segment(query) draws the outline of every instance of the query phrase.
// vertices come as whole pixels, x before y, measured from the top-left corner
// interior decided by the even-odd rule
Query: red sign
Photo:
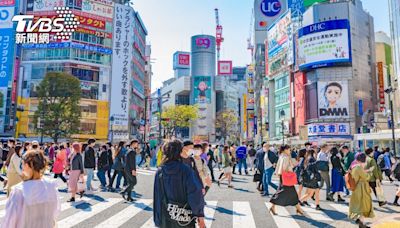
[[[179,54],[178,57],[178,61],[179,65],[183,65],[188,66],[190,65],[190,55],[188,54]]]
[[[291,83],[291,86],[294,86],[293,90],[294,92],[291,97],[294,97],[294,114],[295,118],[294,123],[294,129],[296,134],[300,133],[300,126],[301,126],[305,125],[306,117],[306,94],[305,85],[307,81],[306,79],[306,75],[302,72],[296,72],[294,76],[294,83]]]
[[[75,17],[77,18],[81,25],[87,26],[100,29],[105,29],[106,22],[103,20],[96,19],[84,16],[76,15]]]
[[[15,5],[15,0],[0,0],[0,6],[11,6]]]
[[[232,71],[233,65],[232,61],[218,61],[218,75],[232,75],[233,73],[233,69]]]
[[[384,107],[385,103],[385,99],[384,84],[383,64],[382,62],[378,62],[377,64],[378,72],[378,77],[379,95],[379,101],[381,105],[381,108]]]

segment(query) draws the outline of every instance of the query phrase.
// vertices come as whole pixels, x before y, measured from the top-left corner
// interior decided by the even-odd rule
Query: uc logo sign
[[[10,14],[11,13],[7,10],[3,9],[4,10],[0,10],[0,21],[5,21],[9,18]]]
[[[282,6],[279,0],[262,0],[261,5],[261,11],[265,16],[269,17],[273,17],[279,14],[281,10]]]

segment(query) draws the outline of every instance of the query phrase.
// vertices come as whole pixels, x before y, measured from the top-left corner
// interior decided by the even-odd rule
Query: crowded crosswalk
[[[277,207],[277,216],[272,216],[268,210],[272,205],[267,200],[259,197],[258,199],[249,201],[239,200],[206,200],[205,215],[205,221],[206,227],[221,227],[222,224],[235,228],[248,227],[246,228],[265,227],[266,223],[270,227],[289,227],[293,228],[318,227],[338,227],[342,226],[351,227],[355,225],[346,220],[349,208],[348,203],[335,203],[326,201],[320,204],[324,211],[314,210],[315,205],[310,201],[310,207],[302,207],[305,213],[305,217],[301,217],[295,214],[294,208],[281,207]],[[68,195],[61,187],[59,191],[61,204],[60,209],[61,213],[57,219],[57,226],[60,228],[75,227],[93,227],[97,228],[108,227],[130,227],[151,228],[155,227],[153,220],[153,199],[149,198],[140,198],[131,203],[124,202],[122,198],[116,193],[110,197],[100,192],[95,195],[89,195],[85,196],[73,203],[67,202]],[[400,208],[389,205],[380,208],[375,202],[375,207],[376,217],[385,216],[389,213],[400,212]],[[138,169],[138,178],[144,179],[148,182],[153,180],[156,169],[154,168],[149,170],[143,169]],[[5,212],[5,207],[7,200],[6,195],[0,195],[0,225]],[[251,180],[250,176],[244,177],[237,176],[236,183],[247,182],[242,184],[250,184]],[[383,181],[384,186],[390,186],[390,181]],[[47,174],[45,179],[52,179]],[[218,168],[213,170],[218,173]],[[62,183],[59,179],[59,183],[62,187]],[[276,178],[272,182],[277,182]]]

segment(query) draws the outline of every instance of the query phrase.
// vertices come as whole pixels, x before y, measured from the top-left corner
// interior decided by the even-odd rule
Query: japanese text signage
[[[65,7],[66,5],[66,1],[64,0],[35,0],[33,6],[33,11],[37,12],[42,11],[53,11],[55,7]]]
[[[188,52],[175,52],[173,58],[173,69],[189,69],[190,67],[190,53]]]
[[[348,123],[318,123],[314,124],[310,124],[306,127],[308,127],[308,136],[336,136],[334,137],[341,136],[346,136],[350,135],[350,124]]]
[[[190,55],[188,54],[179,54],[178,57],[178,64],[181,65],[189,66],[190,64]]]
[[[310,25],[299,30],[299,47],[298,49],[299,55],[297,59],[299,67],[302,70],[326,67],[343,63],[351,63],[351,45],[349,28],[350,30],[350,24],[348,20],[332,20]]]
[[[103,4],[99,2],[101,1],[89,0],[83,0],[82,5],[82,12],[86,12],[87,13],[96,15],[108,18],[112,18],[113,16],[113,5],[112,1],[111,4]]]
[[[133,31],[132,27],[133,23],[133,10],[131,7],[118,4],[115,5],[114,24],[113,55],[112,62],[113,82],[111,86],[111,105],[110,116],[113,116],[116,121],[113,125],[128,126],[129,121],[130,92],[131,88],[130,80],[132,73],[132,69],[131,65],[133,49],[133,40],[131,39]]]
[[[218,64],[218,75],[232,75],[233,71],[233,65],[232,61],[219,61]]]
[[[380,110],[382,111],[385,107],[385,94],[384,81],[383,64],[382,62],[378,62],[377,64],[378,72],[378,78],[379,96]]]
[[[0,28],[0,88],[3,87],[7,87],[10,80],[12,76],[13,63],[14,43],[15,43],[14,38],[14,33],[13,28]]]
[[[0,6],[11,6],[15,5],[15,0],[0,0]]]
[[[318,92],[319,90],[318,98],[319,102],[318,106],[319,118],[322,119],[349,118],[349,104],[348,81],[332,81],[328,82],[318,81]]]

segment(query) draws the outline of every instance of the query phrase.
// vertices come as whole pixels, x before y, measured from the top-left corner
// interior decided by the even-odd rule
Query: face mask
[[[195,150],[191,149],[189,150],[188,150],[187,154],[189,157],[194,155],[194,151]]]

